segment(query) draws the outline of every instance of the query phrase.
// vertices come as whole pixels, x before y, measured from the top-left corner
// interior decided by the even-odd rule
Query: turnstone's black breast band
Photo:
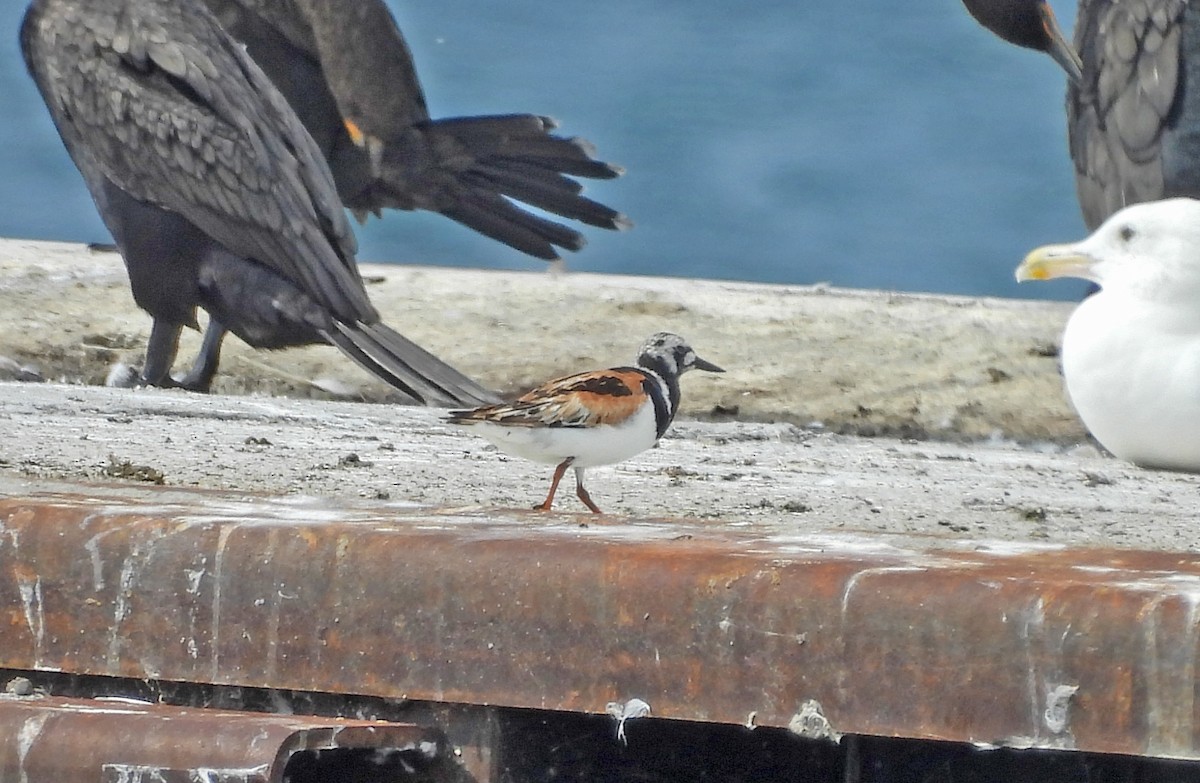
[[[674,407],[663,395],[663,385],[653,374],[643,371],[645,378],[643,382],[643,389],[651,400],[654,406],[656,427],[656,436],[661,439],[673,420],[674,412]]]

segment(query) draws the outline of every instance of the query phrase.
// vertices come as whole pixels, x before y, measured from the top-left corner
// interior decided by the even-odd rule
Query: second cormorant
[[[967,8],[980,23],[1005,40],[1050,53],[1068,74],[1067,117],[1070,153],[1075,167],[1078,199],[1087,227],[1095,229],[1111,214],[1130,204],[1176,196],[1200,196],[1200,9],[1189,7],[1187,0],[1079,0],[1073,47],[1061,34],[1046,0],[963,0]]]
[[[540,115],[518,114],[431,119],[408,45],[383,0],[205,0],[229,33],[247,46],[247,51],[279,87],[326,155],[344,203],[362,220],[386,208],[435,211],[525,253],[548,260],[558,259],[557,247],[575,251],[586,243],[579,231],[521,208],[516,201],[596,227],[618,230],[630,224],[621,213],[581,195],[582,186],[573,177],[608,179],[620,175],[621,168],[592,159],[590,145],[580,139],[557,137],[553,120]]]

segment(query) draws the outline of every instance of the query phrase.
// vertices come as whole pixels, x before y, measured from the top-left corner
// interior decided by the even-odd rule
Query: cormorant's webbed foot
[[[182,328],[181,324],[155,319],[147,345],[144,364],[140,377],[139,385],[163,387],[175,386],[174,380],[169,373],[177,353],[179,340]]]
[[[199,353],[190,369],[184,376],[173,378],[175,386],[191,391],[207,393],[218,370],[221,346],[227,331],[221,324],[210,318]]]
[[[171,369],[177,354],[182,325],[155,319],[146,350],[144,367],[138,375],[136,385],[164,388],[179,388],[195,392],[208,393],[218,368],[220,349],[226,330],[216,321],[210,320],[200,351],[190,370],[181,377],[172,376]],[[113,382],[110,374],[110,385],[126,386],[131,384]]]

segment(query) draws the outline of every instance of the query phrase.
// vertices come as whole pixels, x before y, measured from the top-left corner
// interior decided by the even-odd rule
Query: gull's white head
[[[1032,251],[1016,269],[1017,281],[1077,277],[1097,283],[1102,290],[1156,302],[1185,301],[1200,303],[1200,201],[1188,197],[1131,205],[1112,215],[1088,238],[1078,243],[1042,246]]]

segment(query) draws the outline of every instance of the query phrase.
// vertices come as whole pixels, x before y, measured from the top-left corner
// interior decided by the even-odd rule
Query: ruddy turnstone
[[[558,485],[568,466],[575,470],[578,497],[593,513],[602,513],[584,487],[584,470],[589,467],[618,463],[651,447],[667,431],[680,402],[679,376],[692,369],[724,373],[723,369],[697,356],[693,349],[678,335],[663,332],[653,335],[641,347],[634,367],[621,367],[585,372],[555,379],[529,391],[512,402],[450,412],[449,422],[471,426],[501,450],[534,461],[557,464],[547,498],[536,509],[550,511]]]

